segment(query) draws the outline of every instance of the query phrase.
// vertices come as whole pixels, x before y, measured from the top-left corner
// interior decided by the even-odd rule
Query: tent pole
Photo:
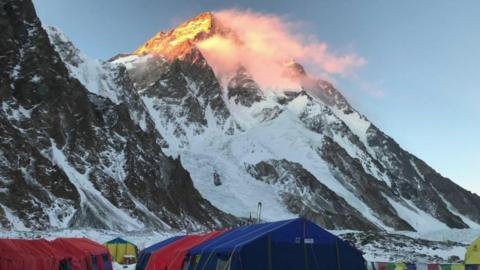
[[[262,203],[263,202],[258,202],[257,213],[257,222],[255,223],[259,224],[261,219]]]
[[[340,256],[340,252],[338,242],[338,238],[336,241],[336,245],[337,261],[337,270],[341,270]]]
[[[309,269],[308,259],[308,255],[307,244],[306,245],[305,241],[303,241],[304,243],[303,242],[304,248],[304,262],[305,266],[304,269],[307,270]]]
[[[267,246],[268,250],[268,270],[272,270],[272,266],[271,253],[271,235],[269,235],[268,238],[268,248]]]
[[[307,244],[305,243],[306,235],[306,223],[304,222],[302,222],[303,228],[303,238],[304,252],[304,256],[305,270],[308,270],[309,268],[308,259],[308,255]]]
[[[230,270],[230,266],[232,257],[233,256],[233,252],[232,252],[228,260],[226,265],[225,266],[223,270]]]

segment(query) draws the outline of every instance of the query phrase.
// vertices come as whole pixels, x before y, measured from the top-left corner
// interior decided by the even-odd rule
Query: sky
[[[219,0],[177,0],[173,1],[133,0],[88,0],[76,1],[54,0],[33,0],[42,24],[57,26],[85,53],[93,58],[108,59],[120,52],[131,52],[159,31],[167,30],[202,12],[229,9],[248,10],[277,16],[302,26],[299,30],[328,45],[330,52],[341,54],[355,54],[365,60],[365,64],[357,68],[349,75],[335,77],[335,84],[347,98],[353,106],[399,143],[402,147],[425,161],[440,173],[473,192],[480,194],[480,18],[480,2],[475,0],[455,1],[388,1],[324,0],[270,1],[248,0],[239,1]]]

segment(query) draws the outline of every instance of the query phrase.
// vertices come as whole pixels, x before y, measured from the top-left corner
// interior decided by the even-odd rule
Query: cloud
[[[214,13],[215,18],[219,20],[222,25],[233,30],[236,36],[215,35],[199,43],[198,46],[216,72],[229,74],[240,64],[246,67],[258,82],[264,86],[274,86],[285,85],[288,81],[285,77],[283,63],[289,60],[294,60],[310,68],[317,75],[321,74],[332,75],[344,75],[367,63],[363,58],[353,53],[340,55],[332,52],[326,43],[310,38],[306,38],[306,34],[300,34],[302,29],[298,29],[298,23],[286,20],[278,16],[250,11],[230,10],[224,10]]]

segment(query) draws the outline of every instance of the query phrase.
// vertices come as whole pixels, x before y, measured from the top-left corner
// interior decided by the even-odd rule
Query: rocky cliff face
[[[233,223],[236,219],[250,216],[260,202],[264,203],[263,218],[270,221],[304,215],[329,229],[387,230],[414,230],[480,227],[480,198],[438,174],[424,162],[407,152],[355,110],[331,83],[310,78],[299,63],[287,62],[284,74],[296,82],[296,87],[281,89],[260,86],[246,68],[239,66],[233,74],[216,74],[195,43],[217,34],[242,42],[210,13],[205,13],[168,32],[161,32],[130,55],[121,55],[108,62],[91,60],[79,51],[56,29],[43,30],[30,2],[1,0],[0,26],[5,30],[0,35],[1,88],[0,135],[0,223],[3,227],[38,228],[81,226],[116,229],[217,227]]]
[[[28,1],[2,1],[0,8],[0,24],[2,29],[0,47],[2,72],[1,77],[1,128],[0,215],[3,227],[30,228],[66,227],[70,226],[118,229],[140,229],[145,227],[170,228],[194,228],[222,226],[233,220],[203,199],[193,186],[189,173],[184,169],[179,160],[165,156],[161,149],[165,142],[156,130],[148,112],[126,73],[125,68],[87,59],[55,29],[49,29],[50,39],[37,18],[32,4]]]

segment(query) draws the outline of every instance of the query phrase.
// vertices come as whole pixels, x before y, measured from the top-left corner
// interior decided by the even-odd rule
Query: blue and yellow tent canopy
[[[136,262],[137,258],[138,249],[137,248],[134,244],[119,237],[109,241],[104,244],[108,249],[112,257],[112,260],[121,264],[125,264],[126,263],[128,258],[130,258],[134,261]]]

